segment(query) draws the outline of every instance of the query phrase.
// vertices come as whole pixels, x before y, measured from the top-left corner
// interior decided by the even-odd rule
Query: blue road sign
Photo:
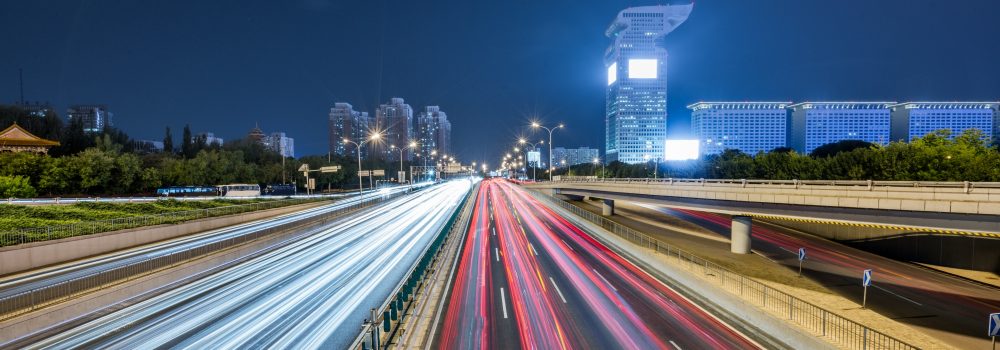
[[[806,252],[804,248],[799,248],[798,253],[798,260],[800,260],[801,261],[806,259]]]
[[[988,331],[989,332],[988,336],[995,337],[1000,336],[1000,313],[992,313],[989,318],[989,322]]]
[[[870,269],[865,269],[863,273],[863,279],[862,277],[863,286],[866,287],[870,286],[872,281],[872,270]]]

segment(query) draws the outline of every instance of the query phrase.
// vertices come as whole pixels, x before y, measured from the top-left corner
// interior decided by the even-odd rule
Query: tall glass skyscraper
[[[691,119],[692,130],[699,142],[700,155],[721,153],[727,149],[735,149],[752,155],[761,152],[767,152],[779,147],[786,147],[787,141],[788,107],[792,102],[699,102],[688,106],[692,111]]]
[[[628,163],[640,163],[650,159],[663,157],[667,130],[667,51],[664,46],[664,37],[687,19],[693,8],[693,4],[632,7],[621,11],[606,31],[606,35],[614,41],[604,54],[607,71],[606,117],[606,154],[608,162],[616,160]]]
[[[897,102],[801,102],[789,106],[791,114],[788,138],[790,147],[800,153],[808,154],[821,145],[847,140],[859,140],[879,144],[885,144],[891,141],[890,136],[890,106]]]
[[[1000,137],[1000,121],[998,117],[998,106],[1000,102],[907,102],[891,106],[892,127],[891,132],[892,141],[902,141],[907,142],[924,136],[935,131],[945,129],[950,130],[953,138],[968,129],[978,129],[984,132],[983,138],[987,140],[991,138]]]

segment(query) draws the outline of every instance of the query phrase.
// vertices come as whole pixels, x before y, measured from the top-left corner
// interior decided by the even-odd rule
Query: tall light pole
[[[596,169],[597,163],[601,160],[598,158],[594,158],[593,161],[595,169],[596,172]],[[604,165],[602,161],[601,164],[601,174],[604,175]]]
[[[368,139],[363,141],[359,143],[352,141],[346,138],[342,140],[346,144],[351,144],[355,145],[357,149],[358,161],[359,192],[359,194],[363,194],[363,187],[361,171],[361,147],[366,143],[375,141],[379,140],[381,136],[380,133],[372,133]]]
[[[519,145],[520,144],[529,145],[531,146],[531,150],[533,151],[538,148],[535,146],[538,144],[544,144],[544,140],[540,140],[540,141],[536,143],[531,143],[526,141],[528,140],[522,138],[518,140]],[[537,161],[535,165],[533,168],[532,180],[537,182],[536,175],[536,169],[538,166]],[[527,152],[526,153],[525,157],[527,158],[528,157]],[[530,165],[530,162],[527,163]]]
[[[562,123],[555,127],[550,128],[543,126],[536,122],[533,122],[531,126],[535,128],[540,128],[544,129],[548,131],[549,137],[549,142],[548,146],[549,150],[548,156],[549,160],[548,164],[549,166],[549,180],[552,180],[553,167],[552,160],[552,134],[554,130],[565,127]]]
[[[408,149],[412,149],[416,147],[417,147],[417,143],[411,141],[407,147],[399,147],[400,170],[399,171],[401,174],[403,171],[403,161],[402,154],[404,150]],[[397,148],[394,144],[389,147],[392,149]],[[400,180],[401,184],[404,179],[405,175],[403,179],[402,177]]]

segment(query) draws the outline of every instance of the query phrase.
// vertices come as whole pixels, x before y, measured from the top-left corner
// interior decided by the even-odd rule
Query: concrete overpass
[[[764,219],[873,228],[873,232],[881,230],[895,234],[899,232],[921,232],[948,235],[963,235],[1000,238],[1000,183],[957,182],[863,181],[808,181],[672,179],[600,179],[589,177],[559,177],[556,181],[528,184],[529,189],[550,190],[557,195],[599,198],[605,200],[605,214],[612,214],[615,199],[656,204],[674,208],[687,209],[731,215],[735,218],[750,217]]]

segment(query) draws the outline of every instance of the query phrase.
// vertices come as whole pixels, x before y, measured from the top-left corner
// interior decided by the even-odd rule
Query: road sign
[[[362,170],[358,171],[358,176],[361,177],[369,176],[369,172],[371,171],[365,170]]]
[[[988,336],[995,337],[1000,336],[1000,313],[992,313],[989,318],[989,322],[988,331],[989,332]]]
[[[806,258],[806,252],[804,248],[799,248],[798,253],[798,260],[801,261],[805,260]]]
[[[372,170],[373,175],[371,176],[385,176],[385,174],[384,170],[380,169],[376,170]]]
[[[298,171],[307,172],[309,171],[309,165],[307,164],[303,164],[299,167]]]
[[[308,181],[308,186],[307,184],[308,189],[313,190],[315,190],[316,186],[316,179],[314,178],[309,178]]]
[[[870,286],[872,281],[872,270],[870,269],[865,269],[863,273],[863,279],[862,277],[863,286],[866,287]]]
[[[322,167],[319,169],[321,173],[330,173],[337,172],[342,168],[339,166],[324,166],[326,167]]]
[[[398,182],[401,183],[406,183],[406,172],[404,171],[399,171],[397,175]]]

